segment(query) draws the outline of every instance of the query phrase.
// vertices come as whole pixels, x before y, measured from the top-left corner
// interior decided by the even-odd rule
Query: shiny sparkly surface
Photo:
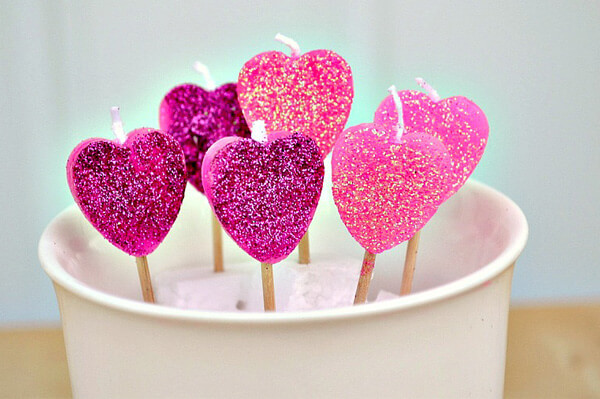
[[[451,158],[440,140],[427,134],[417,133],[405,133],[399,143],[394,129],[386,129],[373,124],[363,124],[347,129],[334,146],[332,160],[333,197],[342,220],[350,233],[362,247],[371,253],[378,254],[410,238],[428,222],[444,199],[450,186],[451,168]]]
[[[236,84],[230,83],[219,87],[213,91],[208,91],[199,86],[192,84],[183,84],[172,89],[164,98],[159,108],[159,121],[161,130],[171,135],[180,143],[185,155],[188,180],[198,191],[203,192],[201,176],[201,166],[207,149],[218,140],[227,136],[250,137],[250,131],[246,123],[237,99]]]
[[[205,193],[217,217],[225,230],[240,247],[259,262],[275,263],[287,257],[296,247],[306,232],[315,212],[321,193],[324,175],[324,165],[315,141],[300,134],[293,134],[278,132],[269,136],[269,142],[263,144],[250,139],[226,138],[216,143],[208,152],[203,165],[203,174]]]
[[[488,139],[489,127],[487,120],[483,112],[475,103],[464,97],[460,96],[444,99],[437,103],[433,102],[427,95],[418,91],[408,90],[398,91],[403,107],[403,118],[405,126],[407,132],[421,132],[430,134],[442,140],[452,158],[452,189],[448,193],[448,197],[460,189],[474,170],[482,156]],[[382,102],[375,113],[374,122],[390,128],[397,124],[398,116],[392,96],[388,96]]]
[[[364,256],[362,265],[360,273],[361,276],[364,276],[372,272],[375,266],[376,255],[369,253]]]
[[[98,231],[113,245],[131,255],[142,256],[150,254],[162,241],[168,233],[178,214],[184,195],[186,180],[184,156],[178,143],[168,135],[152,129],[142,128],[131,132],[124,144],[102,139],[89,139],[79,144],[70,155],[67,165],[67,178],[72,195],[85,216]]]
[[[349,115],[354,94],[351,69],[343,58],[330,50],[315,50],[295,58],[291,58],[280,52],[267,52],[256,55],[245,64],[240,72],[238,80],[238,96],[246,119],[250,125],[257,120],[265,120],[267,131],[286,131],[299,132],[312,138],[317,142],[323,158],[330,152],[333,145],[343,130]]]

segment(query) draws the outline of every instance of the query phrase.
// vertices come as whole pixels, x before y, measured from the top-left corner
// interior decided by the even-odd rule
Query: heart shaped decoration
[[[113,245],[131,255],[140,257],[150,254],[162,241],[168,233],[178,214],[184,195],[186,180],[184,155],[178,143],[171,137],[155,129],[142,128],[131,132],[124,143],[96,138],[85,140],[74,149],[67,162],[67,178],[72,195],[85,216],[96,229]]]
[[[319,149],[313,140],[299,133],[277,132],[269,135],[267,144],[260,143],[251,139],[233,138],[221,139],[210,148],[203,163],[203,182],[206,196],[214,212],[224,229],[241,248],[258,261],[273,264],[288,256],[295,248],[306,232],[315,212],[321,193],[324,175],[324,165],[320,155]]]
[[[449,178],[451,171],[451,159],[441,141],[427,134],[417,133],[404,134],[399,141],[395,129],[387,129],[374,124],[366,123],[346,129],[342,136],[335,144],[332,157],[332,165],[333,197],[342,220],[353,237],[360,245],[372,254],[380,253],[410,238],[428,222],[444,199],[449,186]]]
[[[405,90],[398,92],[402,105],[404,126],[406,132],[420,132],[432,135],[440,139],[444,144],[452,159],[451,190],[447,193],[448,198],[462,187],[477,165],[483,154],[488,139],[489,127],[487,120],[483,112],[475,103],[464,97],[460,96],[452,97],[435,102],[425,94],[415,90]],[[375,113],[374,122],[389,129],[397,125],[398,114],[391,94],[383,100]]]
[[[249,126],[259,119],[265,121],[267,132],[279,131],[299,132],[315,140],[320,149],[323,158],[330,152],[333,145],[343,130],[349,115],[354,94],[351,69],[344,59],[331,50],[315,50],[300,56],[289,57],[280,52],[266,52],[257,55],[245,63],[239,74],[237,89],[240,103]]]
[[[221,138],[231,136],[250,137],[250,132],[243,115],[238,101],[235,83],[230,83],[221,86],[212,91],[208,91],[199,86],[192,84],[183,84],[172,89],[162,100],[159,111],[159,119],[160,129],[172,136],[179,142],[185,154],[187,174],[189,182],[199,191],[203,192],[201,168],[205,154],[212,144]]]

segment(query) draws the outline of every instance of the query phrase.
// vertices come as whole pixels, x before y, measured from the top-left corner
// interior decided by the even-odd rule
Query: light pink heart
[[[351,69],[344,59],[331,50],[315,50],[300,56],[289,57],[280,52],[266,52],[257,55],[245,63],[239,74],[237,90],[238,98],[248,125],[258,120],[265,121],[267,132],[282,131],[299,132],[315,140],[320,149],[322,158],[326,156],[343,130],[349,115],[354,94]]]
[[[411,89],[398,92],[402,105],[404,126],[407,132],[420,132],[429,134],[438,138],[443,142],[452,158],[452,170],[451,183],[452,189],[447,193],[448,197],[460,189],[474,170],[483,155],[489,133],[489,126],[484,113],[477,105],[465,97],[459,96],[443,99],[437,103],[431,100],[426,94]],[[391,94],[383,100],[375,113],[374,122],[387,128],[394,128],[398,121],[398,114]]]
[[[374,254],[380,253],[409,239],[429,221],[445,198],[449,187],[452,161],[444,146],[440,140],[430,135],[421,133],[406,133],[398,141],[395,128],[389,129],[374,124],[366,123],[346,129],[333,148],[332,165],[333,197],[343,222],[356,241],[368,251]]]

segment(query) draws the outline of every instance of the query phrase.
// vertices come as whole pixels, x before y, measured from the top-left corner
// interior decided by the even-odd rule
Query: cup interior
[[[497,191],[480,183],[470,181],[443,205],[422,231],[413,289],[415,295],[390,301],[393,305],[398,306],[418,300],[434,300],[436,296],[455,294],[484,283],[510,266],[522,251],[527,237],[527,224],[524,216],[516,204]],[[39,252],[42,265],[55,283],[99,301],[110,301],[112,306],[119,306],[120,300],[137,301],[139,306],[151,307],[141,302],[139,285],[134,258],[115,248],[98,233],[83,216],[74,204],[57,216],[50,224],[41,238]],[[189,186],[180,214],[168,236],[155,252],[148,256],[151,273],[155,274],[174,269],[200,267],[212,268],[211,210],[204,196]],[[317,267],[320,260],[350,258],[360,264],[364,251],[352,238],[341,221],[331,195],[330,188],[324,186],[322,198],[309,231],[310,236],[311,258]],[[399,293],[406,245],[404,244],[378,255],[369,296],[372,300],[380,290]],[[254,267],[252,260],[224,233],[225,267],[230,269]],[[290,259],[297,259],[297,251],[290,254]]]

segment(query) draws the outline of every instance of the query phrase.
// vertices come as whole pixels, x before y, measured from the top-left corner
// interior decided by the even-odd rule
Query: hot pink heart
[[[315,50],[300,56],[289,57],[280,52],[266,52],[257,55],[245,63],[239,74],[237,90],[240,104],[247,122],[251,125],[258,120],[265,120],[267,132],[279,131],[299,132],[314,139],[319,147],[323,158],[327,155],[344,128],[350,112],[353,96],[352,72],[345,60],[334,52],[327,50]]]
[[[290,255],[306,232],[315,212],[323,186],[324,166],[317,145],[312,139],[297,133],[278,132],[270,134],[268,143],[263,144],[251,139],[233,138],[221,139],[210,148],[206,155],[202,168],[205,194],[222,226],[237,244],[251,256],[261,262],[275,263]]]
[[[420,132],[430,134],[438,138],[443,142],[452,158],[452,170],[451,183],[452,189],[447,193],[448,197],[460,189],[474,170],[482,156],[488,139],[489,127],[487,120],[482,110],[473,102],[462,96],[451,97],[437,102],[432,101],[426,94],[411,90],[405,90],[398,92],[402,104],[403,119],[406,132]],[[391,129],[397,126],[398,114],[391,94],[383,100],[375,113],[374,123]]]
[[[131,132],[124,143],[97,138],[88,139],[79,144],[72,152],[67,163],[67,178],[72,195],[85,216],[96,229],[111,243],[128,254],[136,256],[144,256],[154,251],[168,233],[177,216],[183,199],[186,182],[185,163],[184,156],[180,146],[173,138],[157,130],[146,128],[141,128]]]
[[[419,133],[405,133],[399,141],[397,137],[396,128],[387,129],[374,124],[366,123],[346,129],[333,148],[332,165],[333,197],[342,220],[353,237],[364,248],[371,253],[376,254],[385,251],[410,238],[428,222],[444,199],[449,186],[449,178],[451,171],[451,159],[441,141],[427,134]]]

